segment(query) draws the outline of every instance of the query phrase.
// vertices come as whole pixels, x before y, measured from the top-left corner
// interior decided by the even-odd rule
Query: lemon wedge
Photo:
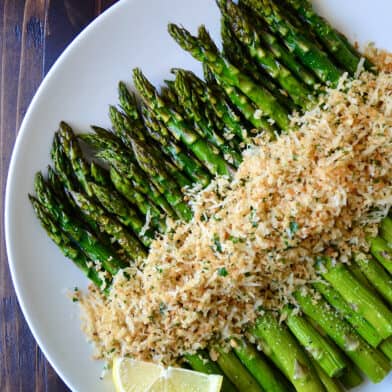
[[[185,369],[171,367],[167,368],[151,363],[139,361],[128,358],[115,358],[113,362],[113,380],[117,392],[219,392],[222,384],[222,375],[209,375]]]

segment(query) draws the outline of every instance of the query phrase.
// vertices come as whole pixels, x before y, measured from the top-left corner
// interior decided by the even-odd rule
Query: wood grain
[[[8,267],[4,237],[4,195],[9,162],[13,146],[21,121],[36,90],[44,76],[64,49],[80,31],[98,15],[117,0],[0,0],[0,205],[2,216],[0,223],[0,322],[1,326],[0,355],[0,392],[32,391],[45,392],[69,391],[47,362],[34,340],[22,315],[13,289]]]

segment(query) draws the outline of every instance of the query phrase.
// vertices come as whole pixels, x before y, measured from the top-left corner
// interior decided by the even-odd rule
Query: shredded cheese
[[[206,347],[212,340],[229,343],[232,337],[240,336],[264,309],[280,309],[285,303],[294,302],[292,293],[306,283],[318,278],[313,266],[317,255],[327,255],[337,262],[349,262],[354,252],[368,251],[365,236],[376,233],[378,223],[386,214],[392,203],[392,72],[380,72],[377,76],[363,71],[361,62],[357,79],[351,80],[344,74],[338,88],[328,90],[315,107],[300,117],[292,118],[295,130],[272,141],[264,135],[258,136],[244,154],[244,160],[233,179],[218,177],[204,190],[196,189],[188,195],[195,216],[190,223],[170,222],[167,233],[154,241],[148,256],[141,265],[128,268],[114,277],[112,289],[107,297],[93,287],[80,300],[83,309],[84,331],[95,344],[98,356],[109,358],[115,353],[155,362],[172,363],[181,355]],[[389,64],[389,56],[385,56],[381,64]]]

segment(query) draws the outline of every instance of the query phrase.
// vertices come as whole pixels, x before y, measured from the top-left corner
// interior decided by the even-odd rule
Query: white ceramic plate
[[[122,0],[96,20],[79,35],[58,60],[45,79],[33,100],[22,124],[12,156],[7,185],[5,215],[7,248],[13,281],[24,315],[36,339],[50,362],[62,378],[73,391],[85,392],[90,391],[100,392],[113,390],[110,379],[100,380],[103,363],[91,360],[92,350],[80,331],[78,310],[65,295],[67,290],[77,286],[85,289],[87,283],[80,272],[62,255],[41,228],[27,199],[27,193],[32,191],[34,173],[45,168],[49,161],[49,151],[53,134],[60,120],[64,119],[80,131],[87,130],[91,123],[109,126],[107,115],[108,104],[117,102],[117,84],[119,80],[129,81],[132,67],[140,66],[154,83],[158,84],[167,76],[172,66],[189,68],[200,72],[200,66],[186,53],[178,47],[166,32],[166,26],[169,21],[180,23],[194,31],[199,24],[205,23],[215,37],[219,36],[219,15],[214,0]],[[322,13],[340,29],[361,43],[373,41],[379,46],[392,50],[391,25],[392,3],[387,0],[318,0],[317,4]],[[367,384],[357,390],[364,391],[391,391],[392,375],[378,386]]]

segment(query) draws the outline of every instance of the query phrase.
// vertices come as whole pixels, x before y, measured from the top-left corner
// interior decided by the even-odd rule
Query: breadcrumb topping
[[[294,303],[293,292],[307,282],[318,279],[313,265],[317,255],[327,255],[338,262],[349,262],[355,252],[367,252],[366,236],[377,233],[377,225],[392,204],[392,75],[389,71],[390,55],[380,60],[385,69],[377,75],[361,71],[355,81],[343,76],[337,88],[328,90],[313,109],[292,119],[294,130],[271,141],[266,135],[260,135],[244,153],[244,159],[234,178],[217,177],[206,189],[189,190],[189,199],[195,216],[190,223],[170,222],[167,233],[153,241],[148,257],[140,265],[128,268],[117,274],[108,297],[93,286],[79,299],[83,310],[83,329],[96,346],[98,356],[109,358],[115,353],[140,359],[169,364],[185,353],[192,353],[213,341],[229,342],[230,338],[241,335],[264,309],[278,309],[288,302]]]

